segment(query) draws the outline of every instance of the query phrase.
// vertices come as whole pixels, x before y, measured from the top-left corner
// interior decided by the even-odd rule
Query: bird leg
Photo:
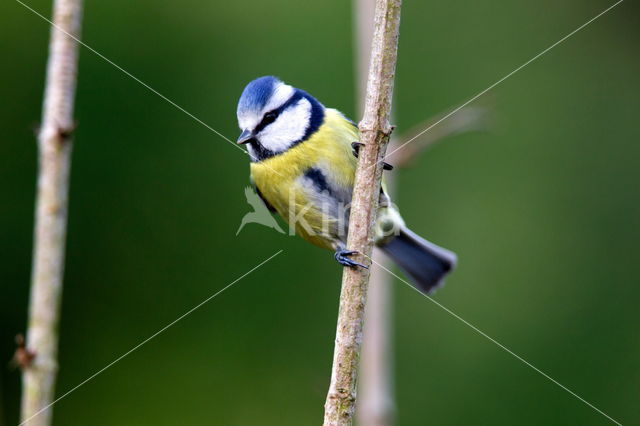
[[[367,269],[369,267],[365,265],[348,258],[348,256],[359,253],[357,251],[353,251],[342,248],[338,248],[335,253],[334,256],[337,262],[344,266],[353,267],[359,267],[357,266]]]
[[[354,157],[358,158],[359,152],[360,147],[364,145],[363,143],[355,141],[357,142],[351,142],[352,150]],[[388,163],[384,162],[383,163],[383,170],[393,170],[394,166]]]

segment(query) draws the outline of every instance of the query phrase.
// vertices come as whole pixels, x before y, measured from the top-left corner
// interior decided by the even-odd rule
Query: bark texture
[[[356,408],[356,423],[361,426],[391,426],[394,422],[395,408],[393,386],[393,369],[392,360],[393,356],[392,315],[393,295],[391,287],[393,278],[377,264],[382,264],[388,269],[392,268],[390,261],[378,251],[374,251],[368,290],[364,321],[363,344],[361,351],[361,361],[357,391],[358,401]],[[356,77],[358,90],[357,99],[361,100],[358,112],[363,113],[366,93],[367,77],[370,60],[370,47],[372,42],[375,5],[375,0],[354,0],[353,5],[357,54]],[[395,191],[395,175],[391,173],[386,175],[386,190],[393,198]],[[394,137],[392,137],[387,149],[392,151],[394,146]]]
[[[360,252],[355,258],[358,262],[369,264],[373,246],[371,229],[376,216],[382,171],[382,162],[392,129],[389,122],[397,55],[401,0],[376,0],[373,35],[364,116],[359,125],[362,143],[356,175],[351,210],[347,248]],[[325,405],[324,425],[352,425],[355,409],[357,378],[362,340],[365,304],[370,270],[362,268],[345,268],[343,274],[331,380],[330,386]]]
[[[38,137],[39,157],[32,279],[26,348],[34,355],[33,361],[24,370],[21,418],[23,424],[46,426],[51,424],[52,411],[49,407],[53,401],[57,368],[58,328],[63,278],[67,215],[68,183],[72,145],[71,137],[74,127],[73,112],[76,84],[78,53],[78,43],[66,33],[79,37],[82,9],[81,0],[55,0],[53,6],[53,25],[51,29],[41,128]]]

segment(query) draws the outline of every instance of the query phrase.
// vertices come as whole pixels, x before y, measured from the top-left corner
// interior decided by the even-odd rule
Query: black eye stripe
[[[270,111],[265,114],[261,122],[261,124],[269,124],[275,121],[279,114],[278,111]]]
[[[275,121],[279,115],[281,111],[277,110],[274,110],[269,112],[264,115],[261,121],[256,127],[254,131],[256,133],[258,133],[267,126]]]
[[[283,111],[292,105],[298,102],[302,99],[306,99],[311,104],[311,116],[304,135],[298,140],[292,141],[288,149],[305,141],[320,128],[324,121],[325,115],[323,106],[314,98],[301,90],[297,89],[295,94],[282,106],[270,112],[276,112],[278,116]],[[257,137],[248,144],[252,148],[251,162],[259,162],[278,155],[287,150],[273,151],[267,148],[260,143],[260,137],[258,134],[264,126],[260,123],[254,131]]]
[[[300,93],[296,93],[286,102],[281,106],[273,110],[266,113],[263,117],[261,121],[253,132],[258,133],[268,125],[274,122],[277,118],[283,111],[304,97]]]

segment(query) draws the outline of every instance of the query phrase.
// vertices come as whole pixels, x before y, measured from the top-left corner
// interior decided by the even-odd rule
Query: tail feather
[[[441,286],[444,282],[444,277],[456,266],[457,256],[452,252],[427,241],[408,229],[403,227],[398,235],[385,244],[381,248],[412,280],[415,287],[424,293],[430,293]]]

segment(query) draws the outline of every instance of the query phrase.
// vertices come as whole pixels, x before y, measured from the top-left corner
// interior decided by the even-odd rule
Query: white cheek
[[[291,144],[301,139],[305,134],[311,115],[311,103],[303,97],[295,106],[287,109],[280,114],[275,122],[263,129],[258,135],[258,139],[263,146],[271,151],[280,152],[284,151],[289,148]]]

